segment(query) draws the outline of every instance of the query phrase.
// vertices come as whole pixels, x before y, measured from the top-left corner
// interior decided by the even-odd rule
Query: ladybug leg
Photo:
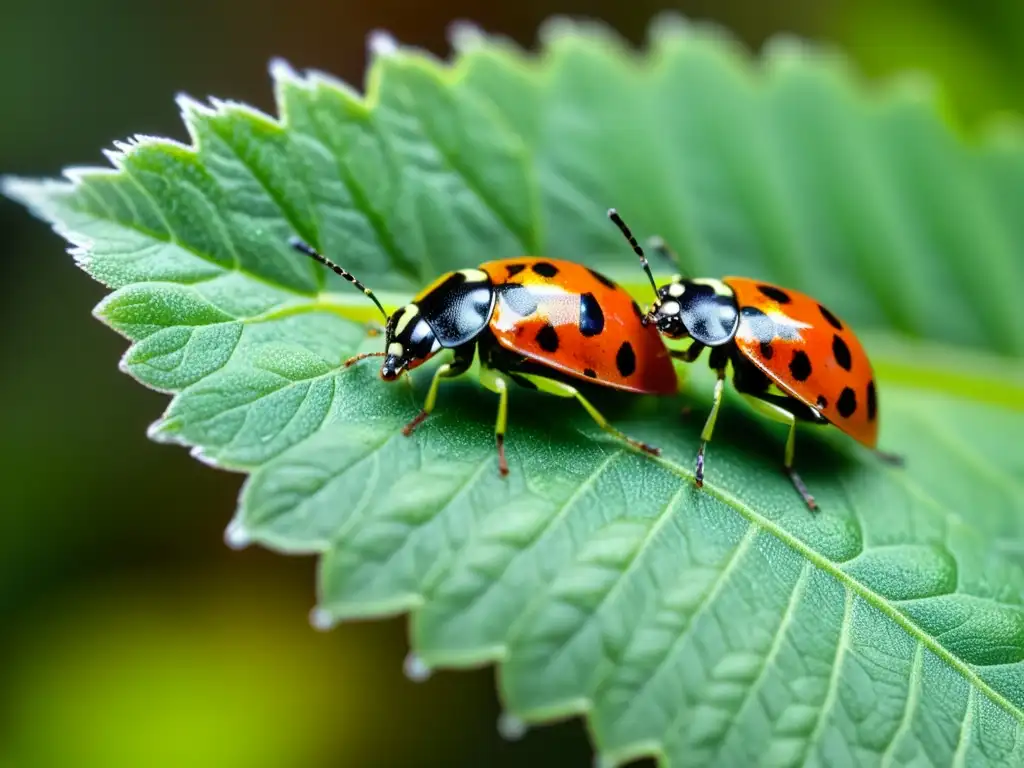
[[[818,510],[818,505],[814,498],[809,492],[805,484],[802,479],[793,467],[793,462],[795,447],[796,423],[795,417],[790,414],[791,421],[785,449],[784,468],[795,488],[802,498],[807,506],[812,512]]]
[[[754,395],[744,393],[743,395],[747,400],[758,412],[774,421],[789,425],[789,431],[785,447],[784,470],[790,479],[793,485],[811,512],[819,510],[818,504],[808,490],[802,479],[793,467],[795,447],[796,423],[796,418],[794,414],[774,403],[763,400]]]
[[[695,483],[698,488],[703,487],[705,455],[706,445],[711,439],[720,408],[723,395],[726,368],[720,368],[716,370],[717,379],[715,386],[712,407],[701,434],[701,441],[697,456],[695,470]]]
[[[634,439],[612,426],[599,410],[584,397],[575,387],[560,381],[533,374],[516,374],[520,377],[529,381],[540,391],[560,397],[575,398],[584,408],[595,422],[605,431],[635,448],[644,452],[654,455],[660,455],[660,449],[640,441]]]
[[[706,345],[699,341],[693,340],[687,349],[682,351],[676,350],[670,350],[670,356],[674,359],[687,363],[691,363],[697,360],[706,347]]]
[[[467,371],[472,362],[472,355],[468,356],[457,354],[452,360],[438,367],[432,379],[422,410],[408,423],[402,429],[403,435],[408,436],[428,417],[435,407],[439,385],[442,379],[458,377]]]
[[[508,399],[508,380],[494,369],[481,366],[479,378],[482,384],[488,389],[499,395],[499,401],[498,412],[495,427],[495,434],[499,473],[503,476],[507,476],[509,471],[504,449],[504,441],[507,425]]]

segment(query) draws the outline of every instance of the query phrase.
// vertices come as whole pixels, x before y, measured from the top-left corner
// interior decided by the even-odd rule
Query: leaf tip
[[[268,71],[273,81],[279,83],[286,81],[301,83],[303,78],[292,66],[287,60],[282,57],[273,57],[268,64]]]
[[[309,617],[309,622],[314,629],[324,632],[331,630],[336,623],[335,619],[326,608],[316,607],[311,610]]]
[[[249,546],[252,542],[251,534],[244,527],[240,520],[236,519],[231,521],[225,530],[224,535],[225,544],[231,549],[236,550],[242,550]]]
[[[130,150],[132,145],[130,143],[121,141],[115,141],[113,148],[108,148],[101,150],[102,153],[115,170],[121,170],[123,167],[123,163],[126,156]]]
[[[0,180],[0,195],[20,204],[31,210],[37,209],[45,196],[45,188],[47,184],[51,184],[56,182],[41,180],[37,180],[13,176],[2,176]]]
[[[48,223],[65,239],[77,245],[88,245],[88,239],[84,237],[77,237],[62,226],[58,212],[60,199],[72,192],[77,180],[64,171],[68,181],[53,179],[35,179],[13,176],[0,177],[0,194],[23,206],[34,216]]]
[[[189,126],[197,117],[211,117],[216,114],[215,110],[195,99],[185,92],[180,92],[175,95],[175,102],[177,105],[183,121]]]
[[[478,49],[485,44],[487,36],[483,29],[478,25],[467,20],[459,19],[450,23],[447,30],[447,38],[452,48],[458,53],[464,53]]]
[[[33,192],[34,188],[38,186],[40,182],[13,176],[2,176],[0,179],[0,195],[28,207],[28,200]]]
[[[501,738],[507,741],[518,741],[522,739],[528,731],[528,727],[524,720],[508,712],[502,712],[499,716],[497,723],[497,730]]]
[[[372,30],[369,34],[367,40],[368,50],[372,57],[386,57],[393,56],[399,51],[399,45],[397,40],[391,33],[384,30]]]
[[[424,682],[430,678],[432,674],[432,670],[420,656],[414,652],[410,652],[405,658],[403,662],[403,673],[410,681],[418,683]]]
[[[694,25],[690,19],[678,10],[672,9],[667,9],[659,12],[652,19],[648,28],[648,35],[654,37],[672,35],[684,35],[692,32]]]
[[[189,452],[191,457],[203,464],[212,468],[218,469],[222,468],[221,463],[216,459],[207,453],[202,447],[197,445],[192,447]],[[172,439],[177,443],[182,441],[176,437]],[[163,435],[166,433],[160,433]]]

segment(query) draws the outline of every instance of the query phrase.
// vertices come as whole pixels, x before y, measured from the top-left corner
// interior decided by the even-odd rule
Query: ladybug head
[[[385,319],[385,351],[360,354],[347,360],[346,366],[368,357],[385,357],[379,375],[386,381],[394,381],[403,373],[424,363],[440,350],[441,346],[429,324],[423,319],[416,303],[408,304],[389,316],[373,292],[346,270],[333,263],[310,246],[297,238],[291,238],[289,242],[293,248],[323,264],[358,288],[373,301]]]
[[[657,291],[656,298],[645,318],[649,322],[653,322],[661,334],[673,339],[682,339],[691,336],[684,319],[683,306],[680,300],[686,292],[686,281],[677,275],[671,282],[660,287]]]
[[[424,320],[417,304],[411,303],[399,309],[389,317],[387,322],[384,358],[379,375],[386,381],[394,381],[405,371],[411,370],[426,362],[441,349],[441,345],[430,325]]]
[[[649,322],[653,322],[661,333],[670,338],[681,339],[689,337],[708,346],[718,346],[729,342],[735,334],[739,323],[739,315],[732,290],[721,281],[709,279],[688,279],[677,276],[657,290],[657,297],[647,316]]]

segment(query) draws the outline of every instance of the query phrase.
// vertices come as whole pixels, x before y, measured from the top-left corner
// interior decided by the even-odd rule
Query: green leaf
[[[365,99],[327,76],[272,65],[280,120],[231,103],[180,101],[195,147],[139,136],[110,154],[114,170],[72,170],[67,181],[6,180],[5,191],[57,226],[81,266],[112,289],[96,315],[132,341],[122,367],[146,385],[174,394],[151,437],[188,446],[205,462],[249,473],[228,540],[320,556],[318,625],[409,611],[417,669],[498,662],[500,692],[511,715],[530,722],[585,714],[600,756],[611,763],[650,753],[673,765],[1020,764],[1024,747],[1024,330],[1023,222],[1024,140],[1016,128],[968,144],[942,124],[929,88],[909,81],[869,92],[838,56],[780,41],[755,61],[717,32],[667,22],[655,26],[648,51],[631,53],[600,28],[551,26],[537,57],[463,28],[451,64],[401,48],[373,60]],[[445,384],[437,411],[411,440],[398,431],[419,409],[429,376],[387,386],[369,366],[342,367],[346,357],[381,345],[365,331],[374,308],[345,282],[287,249],[291,234],[307,238],[373,286],[392,308],[445,270],[528,252],[596,264],[647,298],[635,261],[603,214],[616,205],[641,237],[664,234],[692,274],[743,274],[803,289],[832,306],[862,333],[879,373],[883,447],[908,456],[906,470],[888,468],[835,430],[801,431],[797,462],[824,510],[810,516],[779,469],[783,436],[729,396],[709,451],[705,490],[693,488],[692,465],[710,395],[704,367],[688,369],[682,398],[595,397],[616,425],[665,451],[657,460],[635,454],[601,433],[583,412],[533,392],[512,393],[508,479],[498,477],[493,441],[494,397],[469,380]]]

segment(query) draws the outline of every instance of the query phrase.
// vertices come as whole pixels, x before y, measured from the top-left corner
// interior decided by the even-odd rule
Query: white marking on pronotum
[[[669,300],[663,303],[660,308],[660,314],[667,315],[677,315],[680,311],[680,306],[678,302]]]
[[[392,355],[396,357],[400,357],[403,352],[403,347],[401,343],[397,342],[392,342],[387,349],[387,354]]]
[[[224,539],[227,546],[232,549],[239,550],[246,548],[252,541],[250,534],[238,520],[232,520],[227,527],[224,534]]]
[[[384,30],[372,30],[368,36],[368,46],[370,53],[374,56],[391,56],[398,52],[398,42],[392,34]]]
[[[413,682],[425,682],[432,674],[432,670],[418,654],[411,652],[405,658],[403,662],[403,672],[408,679]]]
[[[506,712],[500,714],[497,723],[497,729],[500,736],[507,741],[517,741],[523,738],[528,730],[527,724],[520,718]]]
[[[396,324],[395,331],[394,330],[395,335],[401,335],[409,324],[411,320],[419,314],[419,307],[415,304],[410,304],[405,307]]]
[[[467,282],[485,282],[489,280],[488,276],[484,271],[477,269],[463,269],[458,271],[466,277]]]
[[[680,283],[672,283],[669,287],[668,291],[669,295],[674,297],[678,297],[682,296],[685,292],[685,286]]]
[[[705,285],[713,288],[714,292],[718,295],[729,296],[733,295],[733,291],[722,281],[714,278],[693,278],[691,282],[701,285]]]

